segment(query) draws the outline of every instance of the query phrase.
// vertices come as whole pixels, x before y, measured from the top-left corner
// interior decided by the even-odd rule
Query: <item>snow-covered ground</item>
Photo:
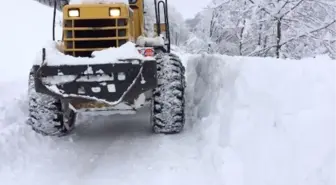
[[[12,14],[14,20],[4,19],[11,12],[6,8],[0,12],[0,18],[4,21],[3,25],[10,25],[12,29],[0,29],[1,47],[3,52],[0,79],[0,183],[6,185],[72,185],[76,184],[91,185],[124,184],[155,185],[160,184],[237,185],[335,185],[335,62],[323,56],[299,61],[264,58],[254,58],[200,55],[192,55],[179,52],[187,68],[187,123],[185,131],[179,135],[154,135],[150,133],[146,108],[133,117],[81,115],[76,132],[70,136],[62,138],[45,137],[37,134],[24,124],[27,114],[27,80],[29,68],[41,46],[51,37],[52,10],[34,2],[35,1],[6,1],[6,6],[20,8],[22,15]],[[21,21],[23,13],[25,19],[30,21]],[[12,24],[17,20],[21,24]],[[32,12],[25,8],[37,10]]]

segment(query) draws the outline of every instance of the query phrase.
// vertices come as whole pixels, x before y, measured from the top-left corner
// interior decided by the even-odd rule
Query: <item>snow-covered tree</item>
[[[70,0],[34,0],[48,6],[53,7],[54,7],[55,2],[56,2],[56,6],[58,10],[61,10],[63,5],[67,4],[69,1]]]
[[[188,20],[188,24],[194,24],[192,30],[195,35],[202,38],[207,37],[211,40],[212,44],[211,46],[214,52],[232,55],[273,56],[271,57],[298,58],[326,53],[335,57],[335,14],[336,6],[334,0],[213,0],[212,3],[193,20]]]
[[[320,53],[328,53],[332,55],[336,54],[330,50],[326,50],[324,46],[319,43],[324,42],[329,42],[323,38],[327,35],[335,38],[335,11],[336,9],[335,4],[328,0],[292,0],[262,1],[248,0],[255,6],[256,12],[260,12],[264,14],[264,25],[269,28],[264,35],[268,38],[265,47],[257,50],[251,53],[253,55],[264,55],[268,52],[273,53],[272,55],[279,58],[280,57],[299,58]],[[332,42],[332,38],[328,41]]]

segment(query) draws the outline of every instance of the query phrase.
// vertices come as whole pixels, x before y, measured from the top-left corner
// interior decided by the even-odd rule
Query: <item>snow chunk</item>
[[[120,81],[124,81],[126,78],[126,74],[124,72],[120,72],[119,74],[118,72],[118,80]]]
[[[75,57],[62,53],[58,48],[59,43],[55,42],[56,41],[52,41],[47,43],[45,47],[46,51],[46,59],[45,61],[47,65],[84,65],[97,64],[120,63],[125,63],[119,60],[131,59],[148,60],[153,60],[153,57],[146,57],[140,54],[134,43],[128,42],[117,48],[113,47],[114,48],[108,48],[100,51],[96,51],[92,53],[93,58],[85,57]],[[42,51],[40,51],[37,56],[37,58],[34,64],[37,65],[41,65]]]
[[[116,92],[116,89],[114,84],[109,84],[108,86],[107,84],[108,91],[111,92]]]
[[[93,52],[92,55],[93,56],[97,59],[100,60],[105,60],[109,58],[124,59],[130,58],[139,59],[143,59],[144,57],[144,56],[140,54],[138,50],[135,46],[135,44],[131,42],[127,42],[118,48],[109,48],[104,50],[98,51]]]
[[[93,72],[92,67],[89,66],[85,72],[84,70],[84,74],[87,74],[85,75],[89,74],[93,74]]]
[[[146,101],[146,97],[144,93],[142,93],[142,95],[141,93],[137,99],[136,99],[134,103],[136,104],[133,106],[137,108],[142,107],[142,105],[144,105]]]
[[[92,92],[97,93],[101,92],[101,88],[99,87],[92,87],[91,90],[92,88]]]
[[[154,37],[150,38],[150,37],[139,36],[136,42],[136,44],[143,47],[148,46],[163,46],[164,44],[164,39],[161,37]]]
[[[122,3],[129,4],[128,0],[70,0],[69,4],[88,4],[92,3],[99,4],[103,4],[118,3]]]

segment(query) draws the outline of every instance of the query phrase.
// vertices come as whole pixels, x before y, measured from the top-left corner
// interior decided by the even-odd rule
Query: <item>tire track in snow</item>
[[[143,113],[133,118],[133,121],[124,121],[115,117],[116,123],[111,123],[105,118],[101,119],[101,125],[96,127],[91,123],[78,130],[81,136],[76,135],[78,141],[73,141],[78,145],[91,143],[93,138],[98,138],[106,144],[103,152],[96,156],[96,160],[89,164],[83,165],[79,171],[83,177],[74,182],[82,184],[88,183],[93,184],[99,183],[100,184],[110,183],[125,184],[137,183],[148,184],[162,183],[160,178],[150,178],[154,176],[165,176],[167,185],[171,183],[178,184],[184,181],[182,180],[188,179],[192,180],[193,174],[202,172],[205,173],[209,168],[200,162],[201,156],[196,150],[197,140],[189,135],[188,131],[180,135],[170,136],[154,135],[150,133],[148,121],[149,117]],[[209,181],[208,177],[212,174],[204,176],[199,176],[197,182],[204,182],[202,184]],[[140,175],[142,177],[142,181],[137,180]],[[182,173],[190,176],[188,177],[183,177]],[[117,174],[111,179],[111,174]],[[95,144],[91,147],[97,149]],[[196,164],[197,171],[194,169]],[[91,128],[83,128],[87,126]],[[138,174],[134,178],[134,174]],[[189,175],[188,171],[192,172]]]
[[[78,126],[74,135],[70,136],[75,145],[79,146],[83,145],[89,145],[91,153],[84,153],[87,163],[84,164],[78,172],[78,176],[89,175],[93,171],[98,168],[99,168],[99,164],[104,156],[109,155],[108,151],[110,147],[116,144],[120,141],[120,137],[124,134],[128,134],[125,128],[122,124],[130,124],[128,123],[123,123],[122,117],[118,116],[108,116],[104,117],[92,116],[94,117],[86,116],[81,116]],[[131,125],[128,127],[132,130],[129,132],[133,132],[136,130],[132,129],[135,125]],[[140,129],[139,132],[143,132]],[[80,148],[77,150],[81,150]]]
[[[71,185],[75,183],[86,184],[109,184],[114,181],[119,184],[140,183],[144,184],[159,183],[165,178],[166,183],[183,184],[187,181],[201,182],[199,184],[204,184],[209,181],[208,177],[212,175],[207,173],[208,167],[199,162],[201,157],[196,148],[197,144],[197,140],[191,136],[188,130],[180,135],[165,136],[161,135],[154,135],[150,133],[150,127],[145,114],[141,114],[133,118],[126,120],[122,120],[122,118],[106,117],[92,117],[88,119],[81,120],[76,131],[73,135],[62,138],[51,138],[38,135],[23,123],[25,117],[18,118],[18,121],[9,125],[11,132],[1,139],[8,140],[0,147],[8,152],[1,152],[0,157],[2,159],[0,167],[0,178],[9,185],[14,184],[19,185],[31,182],[35,184],[44,184],[52,181],[59,182],[57,184],[67,184]],[[142,181],[137,180],[141,176]],[[40,177],[34,174],[39,174]],[[19,180],[16,179],[20,176]]]

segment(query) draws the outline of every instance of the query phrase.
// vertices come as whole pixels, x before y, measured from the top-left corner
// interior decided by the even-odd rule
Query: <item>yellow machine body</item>
[[[105,49],[111,47],[118,47],[129,41],[135,42],[138,37],[143,34],[144,19],[143,0],[138,0],[131,4],[120,3],[102,4],[71,4],[63,6],[63,47],[62,49],[65,54],[82,57],[90,56],[93,51]]]
[[[165,23],[160,23],[159,25],[161,33],[162,32],[166,32],[166,24]],[[157,24],[154,24],[154,31],[156,34],[157,30]]]
[[[27,124],[31,126],[33,130],[44,135],[55,136],[64,136],[71,133],[76,126],[77,114],[83,112],[95,112],[99,111],[124,115],[136,114],[142,107],[149,106],[151,129],[156,133],[165,133],[170,134],[182,132],[185,120],[185,74],[185,68],[177,55],[170,53],[170,43],[169,24],[167,0],[154,0],[155,16],[157,28],[156,36],[149,33],[144,33],[144,0],[129,0],[123,3],[95,3],[73,4],[68,0],[39,0],[48,5],[54,5],[52,31],[53,45],[49,47],[43,47],[40,58],[36,60],[29,72],[28,84],[29,110]],[[57,11],[63,11],[62,38],[61,42],[55,41],[55,27]],[[106,50],[97,55],[93,55],[94,51]],[[162,13],[165,21],[163,25],[160,20]],[[105,51],[108,55],[104,56]]]

